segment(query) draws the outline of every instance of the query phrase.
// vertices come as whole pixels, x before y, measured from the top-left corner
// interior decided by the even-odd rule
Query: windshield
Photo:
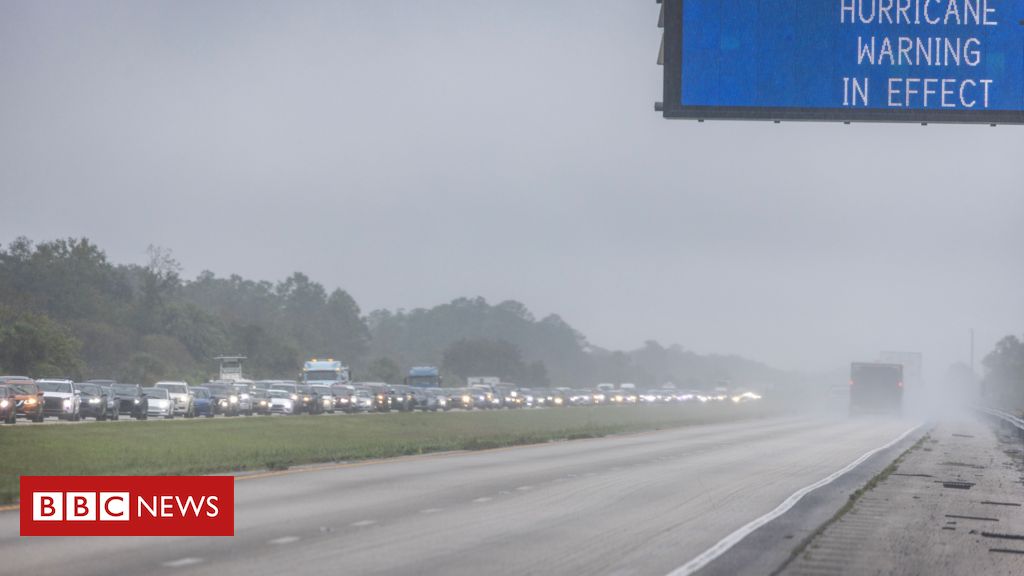
[[[114,385],[113,389],[116,393],[124,395],[134,395],[138,394],[138,387],[133,385],[125,385]]]
[[[37,385],[39,389],[45,392],[66,393],[72,393],[73,389],[71,383],[59,383],[53,382],[37,381]]]
[[[14,381],[6,383],[14,394],[23,395],[34,395],[38,393],[39,389],[35,383],[27,382],[21,382]]]
[[[168,391],[164,389],[160,388],[144,388],[143,391],[144,395],[149,398],[160,399],[169,399]]]
[[[305,380],[310,381],[336,381],[341,380],[340,372],[336,371],[316,370],[305,372]]]
[[[209,389],[200,388],[196,387],[191,389],[194,398],[199,399],[207,399],[211,397]]]
[[[156,387],[161,388],[167,390],[171,394],[183,394],[187,393],[187,388],[185,385],[177,384],[157,384]]]
[[[272,398],[290,398],[290,394],[288,391],[279,389],[272,389],[268,391],[268,396]]]

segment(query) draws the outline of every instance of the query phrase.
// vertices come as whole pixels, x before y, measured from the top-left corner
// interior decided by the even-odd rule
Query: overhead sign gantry
[[[951,123],[1024,124],[1024,0],[662,0],[663,45],[659,60],[664,66],[664,101],[658,105],[666,118]]]

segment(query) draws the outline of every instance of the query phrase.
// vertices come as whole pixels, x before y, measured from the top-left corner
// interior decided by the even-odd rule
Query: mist
[[[0,241],[87,236],[105,249],[112,261],[144,263],[149,244],[170,248],[192,278],[202,270],[275,281],[299,270],[328,287],[348,290],[365,310],[428,307],[460,297],[521,300],[540,316],[555,312],[603,347],[633,350],[650,338],[706,353],[736,353],[786,369],[833,371],[888,349],[923,352],[927,379],[939,381],[951,363],[970,361],[969,329],[975,329],[979,357],[1004,335],[1018,331],[1024,307],[1020,261],[1024,132],[1014,127],[757,124],[669,122],[652,111],[661,87],[656,4],[617,0],[496,3],[440,1],[281,3],[181,2],[134,4],[3,2],[0,9],[0,212],[7,215]]]

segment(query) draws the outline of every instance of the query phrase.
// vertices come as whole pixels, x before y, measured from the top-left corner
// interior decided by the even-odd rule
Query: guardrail
[[[998,420],[1004,424],[1015,428],[1019,436],[1024,440],[1024,419],[1017,417],[1012,414],[996,409],[991,408],[977,407],[976,409],[982,413]]]

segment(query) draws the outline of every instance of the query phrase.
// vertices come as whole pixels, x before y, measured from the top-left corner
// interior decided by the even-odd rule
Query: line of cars
[[[68,380],[47,379],[35,380],[18,376],[0,376],[0,422],[14,423],[18,416],[37,423],[48,417],[71,421],[93,418],[98,421],[117,420],[123,417],[144,420],[151,418],[280,415],[386,412],[513,409],[526,408],[730,401],[738,403],[761,399],[756,393],[730,394],[726,391],[702,392],[668,388],[639,391],[632,385],[601,384],[594,389],[551,388],[533,389],[506,384],[480,384],[459,388],[429,388],[373,382],[308,385],[289,380],[229,380],[211,381],[197,387],[178,381],[158,382],[148,387],[109,380],[91,380],[79,383]]]

